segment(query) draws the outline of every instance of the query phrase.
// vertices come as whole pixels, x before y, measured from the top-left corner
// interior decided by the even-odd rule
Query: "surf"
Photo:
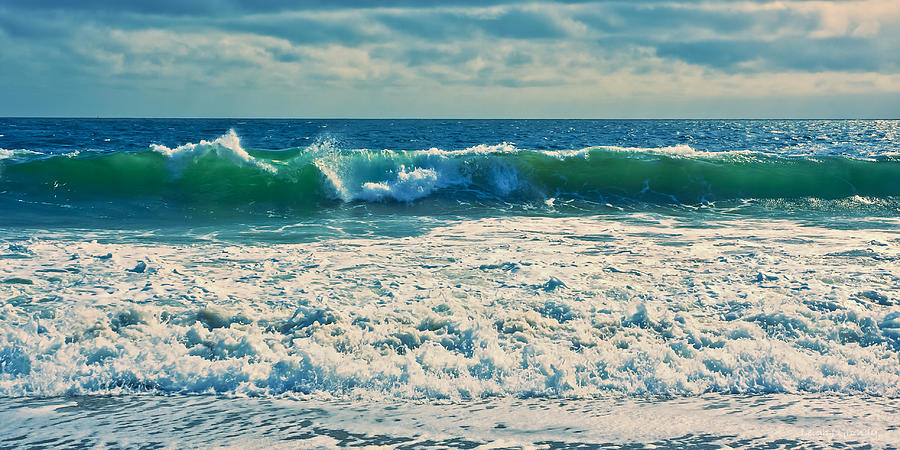
[[[7,194],[26,201],[73,204],[82,201],[153,201],[176,207],[227,208],[243,205],[258,205],[307,211],[346,203],[381,203],[401,207],[427,199],[491,202],[510,204],[539,204],[560,199],[579,199],[604,204],[702,205],[731,200],[864,199],[871,203],[900,197],[900,159],[892,155],[864,158],[830,155],[779,155],[748,151],[702,152],[685,145],[654,148],[632,148],[601,146],[559,151],[520,149],[509,143],[479,145],[461,150],[401,150],[343,149],[327,139],[305,147],[278,149],[245,149],[234,130],[214,139],[184,144],[173,148],[157,145],[138,151],[104,152],[83,151],[59,154],[6,150],[0,164],[0,189]]]

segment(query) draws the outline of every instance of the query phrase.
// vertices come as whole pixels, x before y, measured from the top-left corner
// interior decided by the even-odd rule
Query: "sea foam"
[[[900,337],[897,314],[900,292],[890,279],[900,279],[896,264],[885,262],[900,260],[895,220],[887,227],[848,232],[785,220],[752,220],[709,222],[697,227],[645,213],[620,217],[546,218],[509,217],[444,223],[423,234],[406,237],[321,239],[310,243],[237,245],[215,239],[190,243],[150,243],[143,237],[126,244],[99,233],[100,241],[44,235],[16,242],[0,267],[0,290],[6,300],[0,308],[0,394],[8,396],[142,392],[217,393],[229,395],[457,399],[503,396],[589,398],[595,396],[690,396],[706,393],[858,393],[890,397],[900,395]]]

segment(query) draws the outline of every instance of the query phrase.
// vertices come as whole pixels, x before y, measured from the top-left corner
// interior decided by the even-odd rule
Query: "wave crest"
[[[258,160],[251,156],[240,144],[240,139],[232,128],[225,134],[211,141],[202,140],[198,143],[187,143],[173,149],[162,145],[151,144],[151,149],[169,158],[170,165],[177,173],[181,173],[185,166],[210,153],[214,153],[217,157],[238,165],[256,167],[274,174],[278,171],[270,164]]]

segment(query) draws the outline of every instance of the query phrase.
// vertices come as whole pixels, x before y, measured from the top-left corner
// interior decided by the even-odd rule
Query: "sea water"
[[[897,445],[900,433],[900,121],[670,120],[666,121],[486,120],[0,119],[0,446],[213,446],[270,447],[362,445],[464,447],[602,445]]]

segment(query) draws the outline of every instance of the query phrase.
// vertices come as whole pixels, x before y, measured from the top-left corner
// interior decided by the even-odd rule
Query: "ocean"
[[[538,120],[68,119],[2,118],[0,122],[0,447],[204,447],[279,448],[366,445],[402,448],[547,447],[898,447],[900,425],[900,120]]]

